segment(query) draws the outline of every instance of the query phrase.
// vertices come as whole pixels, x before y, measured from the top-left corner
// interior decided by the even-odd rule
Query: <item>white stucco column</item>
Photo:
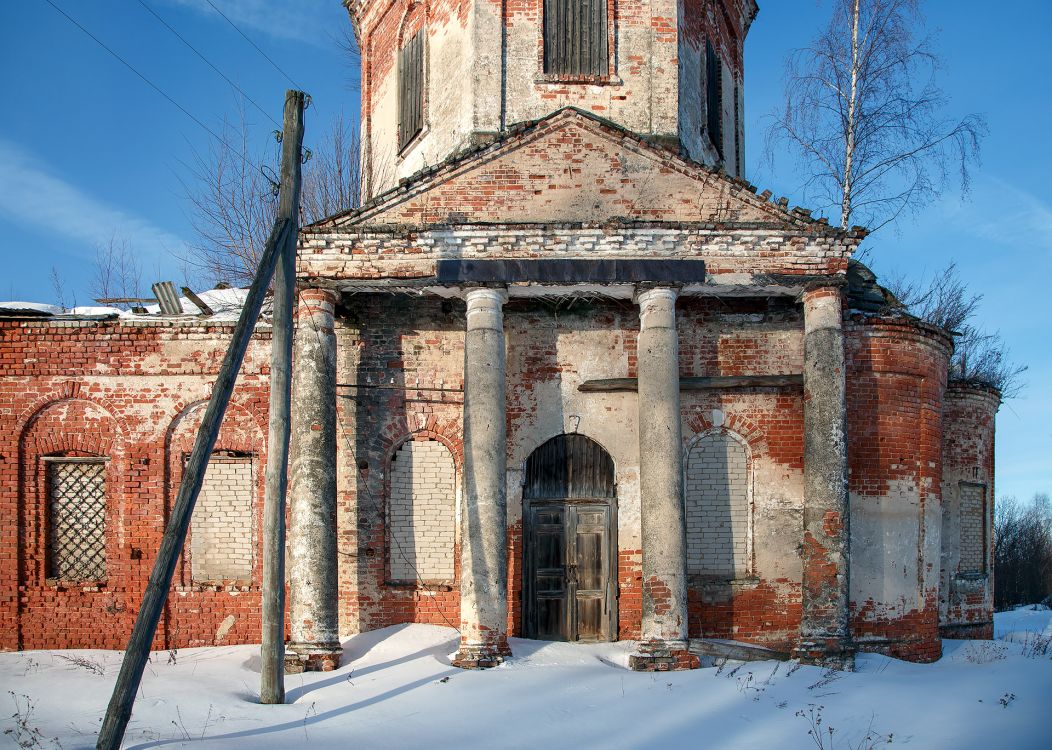
[[[339,639],[336,534],[336,341],[334,326],[335,293],[321,289],[308,289],[300,293],[296,318],[291,409],[291,433],[289,497],[290,516],[289,539],[289,564],[291,640],[286,656],[286,672],[325,671],[338,667],[342,649]]]
[[[843,326],[843,297],[839,286],[824,286],[808,290],[803,295],[804,331],[804,472],[802,613],[799,643],[793,654],[803,660],[840,669],[852,667],[853,657],[849,628],[849,550],[848,463],[846,432],[846,367]]]
[[[494,667],[510,654],[507,641],[507,530],[506,473],[507,436],[506,430],[505,339],[502,308],[508,298],[503,289],[475,288],[467,292],[464,380],[464,465],[460,584],[461,602],[461,644],[453,663],[464,668]]]
[[[637,296],[641,322],[637,348],[643,598],[642,635],[639,651],[630,657],[630,665],[637,670],[662,670],[688,668],[698,664],[687,652],[687,603],[685,534],[678,345],[675,308],[677,297],[676,289],[664,287],[641,291]]]

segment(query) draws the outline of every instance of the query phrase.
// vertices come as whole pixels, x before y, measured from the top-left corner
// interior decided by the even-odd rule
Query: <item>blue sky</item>
[[[0,3],[0,63],[5,71],[7,104],[0,122],[0,244],[4,273],[0,275],[0,298],[54,301],[50,269],[56,268],[71,297],[88,304],[94,246],[117,234],[140,256],[146,280],[183,280],[182,246],[192,237],[182,183],[188,162],[208,148],[210,136],[42,0]],[[1024,498],[1052,489],[1052,398],[1046,390],[1052,371],[1046,302],[1052,270],[1052,201],[1047,188],[1052,159],[1047,132],[1052,113],[1047,76],[1052,5],[1042,0],[1016,0],[1010,12],[994,12],[980,0],[927,0],[923,5],[943,63],[938,77],[954,114],[983,113],[991,127],[970,196],[964,201],[954,189],[919,215],[871,237],[869,261],[878,273],[929,273],[955,260],[962,277],[984,296],[982,312],[989,329],[1000,331],[1017,359],[1029,365],[1027,391],[1001,408],[998,419],[997,492]],[[358,110],[357,72],[340,45],[350,26],[339,0],[212,0],[239,28],[314,98],[306,119],[308,147],[338,111],[355,118]],[[238,114],[237,93],[135,0],[52,0],[212,129]],[[802,201],[791,161],[761,162],[766,117],[780,102],[783,61],[790,50],[804,45],[825,22],[830,0],[765,0],[746,44],[747,174],[754,184]],[[143,0],[278,121],[289,82],[203,0]],[[248,104],[253,160],[267,157],[273,123]]]

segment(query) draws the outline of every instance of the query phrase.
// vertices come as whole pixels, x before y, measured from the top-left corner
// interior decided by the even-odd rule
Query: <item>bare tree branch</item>
[[[996,387],[1004,400],[1018,396],[1025,386],[1021,378],[1028,368],[1012,361],[1009,350],[999,333],[986,333],[971,323],[978,313],[983,295],[972,293],[957,272],[955,264],[951,264],[927,281],[909,281],[903,276],[891,277],[885,285],[889,292],[915,316],[954,334],[955,346],[951,359],[949,376],[951,380]]]
[[[237,123],[226,121],[222,127],[223,142],[213,142],[206,153],[196,153],[192,162],[185,165],[186,175],[181,179],[196,237],[185,261],[215,281],[241,286],[250,282],[274,220],[277,205],[275,171],[267,166],[257,170],[238,155],[250,152],[249,127],[242,107]],[[301,222],[309,223],[357,206],[360,200],[359,145],[357,128],[349,125],[341,114],[333,122],[304,166],[301,196]],[[271,159],[278,157],[274,148]]]
[[[947,101],[933,78],[939,62],[924,38],[917,38],[916,31],[922,24],[918,0],[835,0],[831,21],[809,47],[795,51],[787,62],[786,102],[767,135],[768,153],[786,143],[795,151],[804,175],[807,202],[819,201],[818,209],[839,209],[841,227],[863,224],[877,229],[894,221],[905,212],[915,211],[932,201],[947,181],[951,168],[957,171],[962,192],[970,185],[970,168],[978,162],[981,139],[988,131],[983,117],[972,113],[957,121],[943,116]]]
[[[115,233],[106,244],[96,244],[95,249],[94,273],[91,281],[90,292],[95,300],[119,298],[129,299],[142,297],[142,269],[138,257],[130,250],[126,241]],[[119,303],[109,302],[112,306],[129,309],[133,303]]]

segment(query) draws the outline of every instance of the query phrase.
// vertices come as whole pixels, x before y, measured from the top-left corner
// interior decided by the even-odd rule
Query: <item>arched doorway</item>
[[[526,637],[546,640],[591,641],[614,640],[617,631],[616,568],[616,503],[613,459],[601,446],[582,434],[564,434],[551,439],[536,449],[527,460],[525,468],[524,505],[524,628]]]

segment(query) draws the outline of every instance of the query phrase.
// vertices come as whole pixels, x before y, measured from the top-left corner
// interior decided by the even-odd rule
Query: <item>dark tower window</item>
[[[544,74],[572,77],[599,77],[608,75],[609,66],[608,41],[607,0],[544,0],[543,38],[544,52]]]
[[[722,160],[724,155],[723,144],[722,111],[722,62],[710,41],[706,39],[705,57],[707,130],[710,141]]]
[[[399,51],[399,150],[404,149],[423,128],[424,94],[423,30],[419,30]]]

